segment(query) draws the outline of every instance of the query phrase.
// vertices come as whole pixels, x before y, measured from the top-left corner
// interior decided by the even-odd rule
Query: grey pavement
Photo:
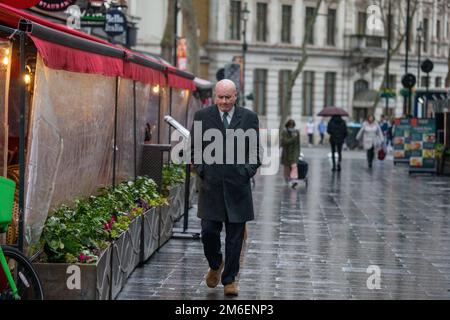
[[[302,183],[294,190],[288,187],[283,180],[281,170],[277,176],[257,176],[254,190],[255,220],[248,224],[248,238],[243,248],[239,281],[239,294],[238,299],[450,299],[450,178],[421,175],[409,175],[406,166],[400,165],[394,166],[390,156],[383,162],[377,161],[372,169],[367,168],[364,152],[358,151],[345,151],[343,157],[342,172],[333,174],[327,148],[301,148],[310,166],[308,186]],[[144,266],[136,269],[117,299],[224,299],[222,284],[213,289],[206,287],[204,278],[208,268],[200,240],[177,239],[173,238],[148,260]],[[199,229],[200,221],[195,217],[195,206],[190,212],[189,227]]]

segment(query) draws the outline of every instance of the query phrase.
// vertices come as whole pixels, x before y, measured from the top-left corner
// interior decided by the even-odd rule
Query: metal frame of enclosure
[[[94,37],[36,17],[24,11],[0,3],[0,53],[8,53],[9,65],[0,70],[0,175],[8,176],[11,161],[17,170],[19,216],[18,221],[18,247],[22,250],[38,241],[48,214],[54,208],[64,203],[68,204],[77,198],[93,194],[101,187],[114,186],[123,181],[135,179],[139,172],[144,144],[170,144],[170,129],[163,119],[164,115],[170,115],[185,126],[190,127],[194,112],[202,107],[203,103],[198,93],[193,94],[197,88],[194,76],[148,56],[115,46]],[[151,139],[144,142],[148,126]],[[12,143],[18,142],[17,149],[11,151]],[[27,74],[31,81],[26,83],[23,78]]]

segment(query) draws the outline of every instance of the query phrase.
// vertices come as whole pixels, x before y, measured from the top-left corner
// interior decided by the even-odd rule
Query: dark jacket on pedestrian
[[[217,141],[203,141],[200,145],[195,143],[198,132],[194,132],[194,125],[191,131],[191,148],[193,163],[195,170],[200,177],[198,204],[198,218],[208,220],[235,223],[242,223],[254,219],[254,214],[250,179],[256,174],[258,168],[261,164],[259,138],[259,121],[256,113],[244,108],[235,106],[235,110],[228,128],[236,130],[241,129],[245,131],[253,128],[257,134],[257,143],[250,143],[249,139],[245,139],[245,164],[239,164],[237,152],[238,148],[235,138],[234,151],[234,160],[232,164],[217,163],[207,164],[201,155],[202,163],[196,163],[195,159],[196,153],[202,155],[209,144]],[[217,106],[213,105],[195,112],[194,122],[202,122],[202,137],[207,129],[219,129],[225,138],[225,129]],[[224,148],[224,161],[226,158],[226,148]]]
[[[285,166],[290,166],[293,164],[297,163],[298,159],[300,155],[300,134],[298,130],[294,129],[290,131],[288,129],[284,129],[281,134],[281,143],[282,151],[281,160],[281,164]]]
[[[330,136],[330,143],[339,144],[340,144],[344,143],[345,139],[347,136],[347,126],[344,120],[339,116],[333,116],[329,122],[327,128],[327,132]]]

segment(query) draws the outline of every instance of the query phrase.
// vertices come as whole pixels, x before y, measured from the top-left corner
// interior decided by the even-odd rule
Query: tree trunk
[[[199,73],[199,49],[197,31],[198,27],[197,18],[193,3],[193,0],[181,0],[181,8],[183,17],[184,35],[186,39],[187,45],[187,51],[188,71],[196,75]]]
[[[286,91],[283,95],[282,100],[283,102],[281,108],[281,117],[279,127],[281,131],[284,127],[284,125],[287,120],[288,115],[291,111],[291,105],[293,88],[297,79],[299,75],[302,71],[307,61],[308,57],[306,48],[307,42],[307,36],[314,26],[316,21],[321,4],[323,0],[319,0],[315,9],[312,19],[306,27],[302,45],[301,50],[301,58],[297,65],[295,70],[292,73],[289,78]]]
[[[161,41],[161,57],[168,62],[173,63],[173,50],[175,29],[175,10],[176,0],[168,0],[167,13],[167,17],[163,37]]]
[[[400,37],[398,41],[393,49],[391,49],[390,55],[391,59],[399,50],[401,46],[401,45],[405,39],[406,35],[406,30],[402,33],[400,33]],[[378,94],[371,109],[373,115],[375,114],[376,108],[381,98],[379,94]],[[378,92],[381,92],[385,85],[387,79],[386,78],[386,73],[383,73],[383,78],[378,90]],[[418,4],[418,0],[414,1],[414,5],[413,9],[411,13],[411,20],[412,20],[417,10]],[[421,79],[417,79],[418,82]],[[450,64],[450,59],[449,62]]]

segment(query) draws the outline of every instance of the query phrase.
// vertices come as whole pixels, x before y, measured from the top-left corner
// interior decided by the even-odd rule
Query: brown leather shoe
[[[214,288],[219,284],[221,276],[221,273],[224,267],[224,263],[222,260],[222,262],[217,270],[209,269],[208,273],[205,278],[207,286],[211,288]]]
[[[227,284],[224,287],[224,294],[227,296],[238,296],[238,289],[236,281],[231,283]]]

